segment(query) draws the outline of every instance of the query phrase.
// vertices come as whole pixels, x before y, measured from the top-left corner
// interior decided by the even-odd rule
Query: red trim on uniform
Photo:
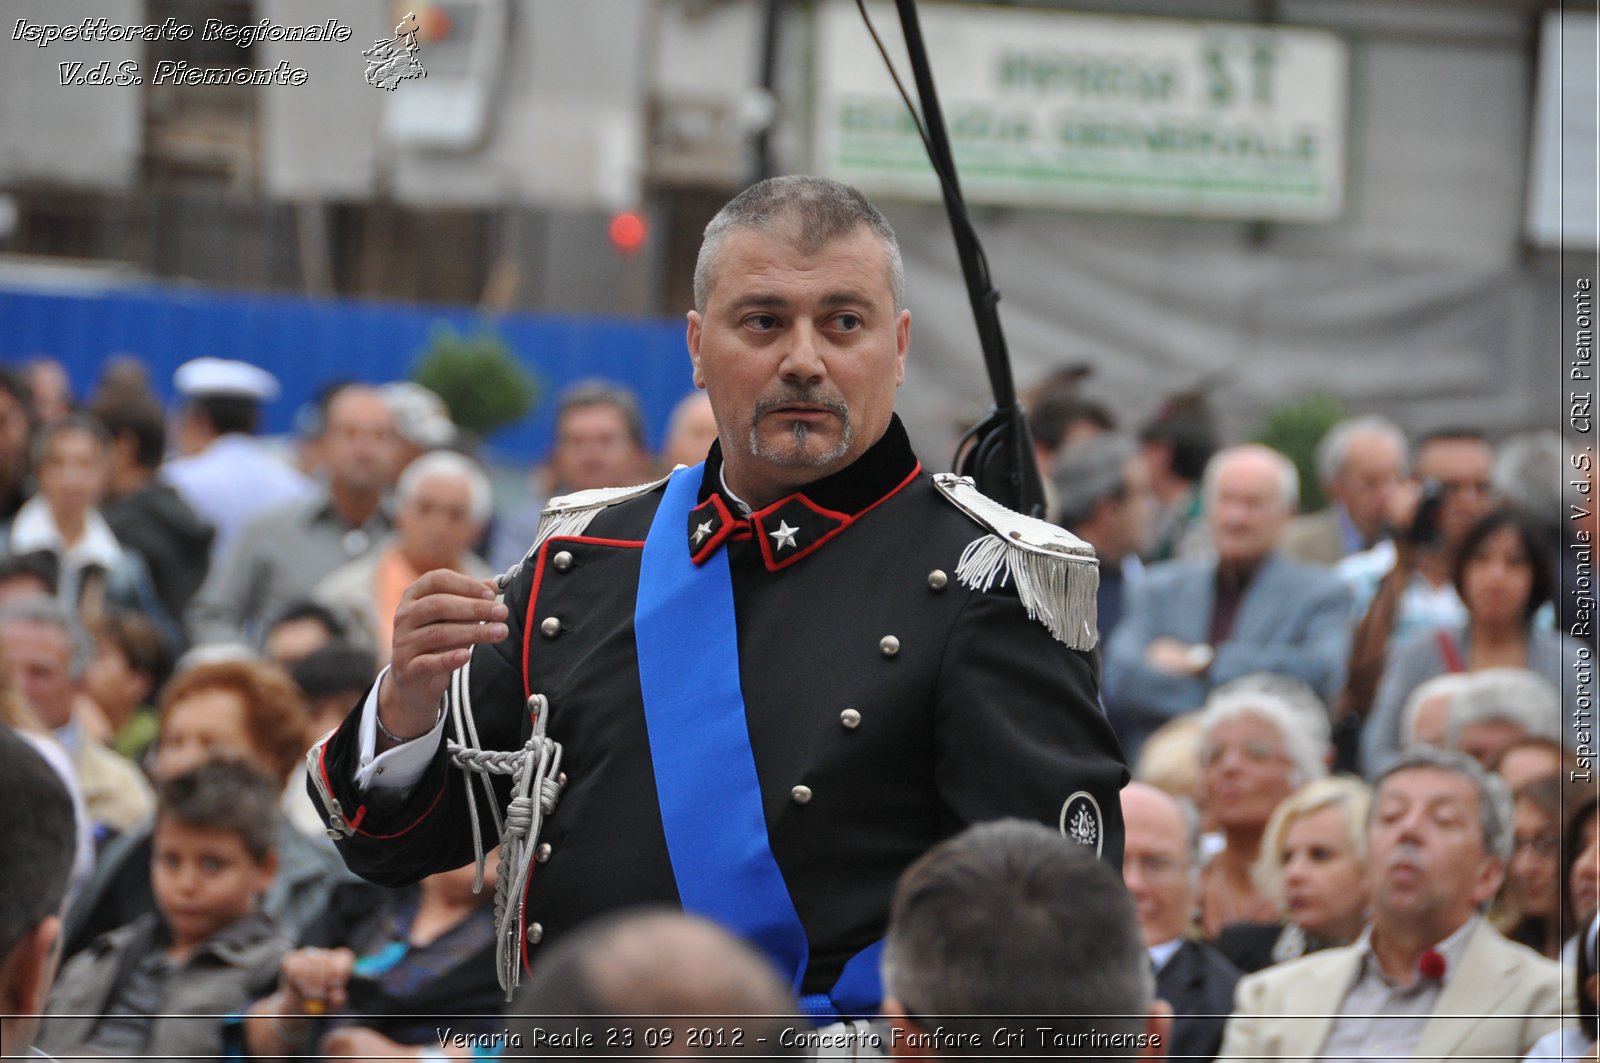
[[[720,523],[716,531],[697,549],[691,555],[691,561],[696,565],[701,564],[745,523],[742,519],[733,517],[720,495],[713,493],[705,504],[695,509],[698,510],[708,503],[716,512]]]
[[[919,460],[915,466],[904,480],[881,498],[856,514],[854,518],[859,519],[891,498],[913,482],[923,469]]]
[[[626,548],[644,548],[643,540],[623,540],[577,535],[572,536],[554,536],[541,545],[534,574],[524,621],[524,639],[522,647],[524,694],[525,704],[531,696],[531,679],[529,667],[532,631],[534,627],[534,612],[542,582],[548,551],[553,542],[569,542]]]
[[[354,815],[346,818],[345,823],[350,830],[364,837],[382,840],[403,836],[418,825],[433,812],[444,792],[442,784],[438,792],[426,810],[409,825],[394,834],[377,835],[359,830],[359,826],[364,820],[368,807],[364,804],[359,807]],[[318,767],[327,793],[331,794],[335,793],[325,763],[327,741],[319,749]]]
[[[354,817],[347,821],[347,825],[357,833],[364,837],[379,840],[387,840],[397,838],[407,834],[431,814],[444,794],[444,786],[442,785],[426,810],[411,824],[399,831],[391,834],[374,834],[358,830],[356,824],[363,819],[367,809],[365,805],[361,806]]]
[[[768,571],[778,571],[806,557],[843,532],[855,522],[894,496],[915,480],[922,470],[919,461],[909,475],[890,491],[857,514],[849,515],[821,507],[801,493],[789,496],[751,515],[751,524],[757,524],[794,499],[819,516],[839,521],[838,525],[806,547],[780,560],[776,559],[764,527],[758,539],[758,544]]]
[[[578,535],[553,537],[549,542],[576,542],[595,545],[642,549],[645,544],[643,540],[625,540]]]
[[[531,682],[528,663],[530,654],[532,632],[534,624],[533,616],[544,569],[545,559],[549,544],[548,539],[540,549],[530,590],[524,621],[524,639],[522,647],[522,675],[524,686],[524,704],[531,698]]]
[[[856,519],[850,515],[821,507],[802,494],[796,494],[787,497],[757,513],[753,513],[750,519],[752,526],[760,529],[758,544],[765,564],[769,571],[777,571],[809,555],[848,527]],[[771,533],[767,531],[766,520],[779,509],[785,507],[792,501],[796,501],[815,514],[835,522],[835,526],[806,547],[780,559],[776,557]]]
[[[329,775],[327,771],[325,761],[327,746],[337,732],[337,727],[322,743],[319,748],[318,763],[318,768],[328,794],[334,794]]]

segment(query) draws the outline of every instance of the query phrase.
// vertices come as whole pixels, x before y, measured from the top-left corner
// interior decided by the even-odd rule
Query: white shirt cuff
[[[437,751],[446,722],[443,712],[434,727],[425,735],[397,746],[381,754],[376,752],[379,691],[388,671],[386,666],[372,687],[363,707],[358,736],[360,751],[355,781],[360,789],[408,789],[422,780]]]

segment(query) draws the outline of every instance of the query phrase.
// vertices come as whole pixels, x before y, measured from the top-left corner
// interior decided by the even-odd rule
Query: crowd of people
[[[408,382],[333,384],[304,412],[287,444],[257,433],[279,384],[264,368],[208,357],[181,366],[164,410],[135,359],[115,358],[81,402],[53,362],[0,369],[0,805],[1,968],[6,1043],[65,1057],[441,1058],[749,1055],[1259,1058],[1594,1058],[1600,889],[1600,792],[1578,758],[1592,747],[1592,722],[1572,693],[1594,649],[1566,633],[1586,591],[1555,559],[1600,533],[1592,513],[1569,521],[1546,485],[1594,475],[1546,434],[1493,441],[1462,427],[1409,436],[1384,418],[1357,415],[1326,433],[1315,457],[1326,509],[1300,515],[1297,466],[1270,446],[1222,439],[1202,397],[1180,396],[1133,432],[1070,371],[1028,396],[1053,523],[1093,547],[1100,564],[1090,638],[1080,646],[1033,621],[1051,605],[947,562],[886,561],[910,539],[966,541],[978,527],[886,506],[878,543],[866,517],[923,474],[887,402],[829,365],[841,388],[740,396],[712,296],[745,280],[698,270],[689,341],[697,380],[654,456],[637,399],[621,386],[589,380],[560,396],[553,447],[520,498],[496,507],[487,476],[438,398]],[[752,658],[782,644],[782,674],[743,680],[752,786],[803,936],[798,967],[775,966],[769,930],[693,897],[662,758],[643,602],[621,670],[616,640],[631,639],[657,529],[627,489],[708,460],[684,491],[694,566],[725,547],[739,649]],[[471,649],[476,700],[533,706],[545,690],[574,759],[554,833],[530,852],[539,885],[512,935],[527,952],[525,982],[509,1006],[497,977],[505,914],[493,903],[498,853],[471,864],[474,835],[497,842],[444,749],[443,683]],[[756,237],[848,273],[891,243],[851,199],[820,237],[784,237],[789,200],[834,191],[785,187],[708,234],[706,255],[773,272]],[[813,293],[787,280],[740,310],[739,328],[768,337]],[[825,344],[877,326],[878,308],[852,291],[823,293]],[[812,460],[808,435],[865,408],[871,434]],[[588,710],[567,687],[599,683],[598,703],[643,702],[649,733]],[[550,534],[549,501],[592,491],[595,526]],[[907,567],[917,596],[903,612],[860,605]],[[863,549],[832,548],[834,573],[788,566],[852,530]],[[762,722],[821,703],[830,734]],[[782,460],[757,430],[771,409],[788,415]],[[875,968],[867,1007],[845,1002],[858,963]],[[550,598],[586,568],[611,589]],[[806,775],[818,748],[838,740],[857,749]],[[793,617],[794,594],[833,622],[815,631]],[[987,674],[1020,692],[988,715]],[[1041,798],[1034,780],[1054,772],[1082,781]],[[774,374],[787,385],[809,352],[787,352]],[[909,326],[897,287],[886,343]],[[506,749],[523,743],[506,725],[480,723]],[[790,591],[754,591],[746,563]],[[623,837],[644,806],[653,834]]]

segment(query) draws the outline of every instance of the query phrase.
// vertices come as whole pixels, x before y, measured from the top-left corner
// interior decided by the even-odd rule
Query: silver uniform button
[[[804,785],[797,785],[791,791],[792,800],[797,804],[803,805],[809,802],[813,796],[810,788]]]
[[[527,925],[526,933],[526,937],[529,944],[538,944],[542,939],[544,931],[542,925],[537,922],[533,922]]]
[[[949,580],[946,572],[939,569],[935,569],[929,573],[927,580],[929,588],[934,592],[938,592],[943,590],[947,587]]]
[[[560,620],[556,617],[552,616],[546,618],[541,622],[540,627],[541,632],[545,637],[553,639],[559,635],[562,628]]]
[[[573,556],[570,552],[563,550],[555,554],[552,559],[552,565],[557,571],[565,573],[571,569],[573,562]]]
[[[546,863],[550,858],[552,851],[552,846],[548,843],[541,843],[536,849],[535,858],[538,863]]]
[[[900,642],[897,637],[890,635],[883,637],[880,641],[880,651],[884,657],[893,657],[900,651]]]
[[[847,708],[840,713],[840,721],[842,726],[848,730],[854,730],[861,724],[861,714],[853,708]]]

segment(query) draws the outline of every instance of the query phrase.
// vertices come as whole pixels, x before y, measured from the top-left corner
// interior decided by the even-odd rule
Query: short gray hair
[[[1465,777],[1475,786],[1480,805],[1480,823],[1485,851],[1505,864],[1512,856],[1512,799],[1508,788],[1502,779],[1488,772],[1471,757],[1453,750],[1442,750],[1429,746],[1418,746],[1408,751],[1383,771],[1374,782],[1374,798],[1369,814],[1369,825],[1384,783],[1392,776],[1403,771],[1424,769],[1440,771]]]
[[[70,649],[68,668],[69,678],[75,683],[81,682],[93,655],[93,646],[83,626],[57,598],[35,595],[14,600],[0,608],[0,626],[10,623],[26,623],[57,628],[66,635]]]
[[[1401,748],[1409,747],[1415,743],[1415,729],[1418,715],[1424,702],[1436,696],[1446,696],[1450,698],[1450,707],[1447,711],[1447,721],[1453,709],[1455,700],[1469,685],[1471,676],[1466,673],[1447,673],[1427,680],[1417,685],[1408,695],[1403,707],[1400,740]]]
[[[1331,727],[1326,708],[1311,688],[1293,678],[1269,673],[1253,673],[1215,688],[1204,705],[1199,723],[1201,752],[1203,761],[1213,733],[1220,724],[1247,716],[1254,716],[1268,723],[1278,732],[1292,766],[1290,781],[1296,787],[1327,775],[1327,756],[1331,747]]]
[[[1246,443],[1227,448],[1217,452],[1207,463],[1202,479],[1202,492],[1208,508],[1214,497],[1216,479],[1226,461],[1245,452],[1264,452],[1272,458],[1279,473],[1281,485],[1281,501],[1284,508],[1292,512],[1299,503],[1299,475],[1293,461],[1275,449],[1264,444]]]
[[[408,464],[397,480],[395,494],[402,503],[413,501],[424,480],[432,478],[449,478],[465,481],[469,492],[471,517],[476,522],[482,522],[488,518],[492,510],[491,486],[485,473],[475,461],[454,451],[434,450],[423,454]]]
[[[1561,694],[1548,680],[1524,668],[1500,667],[1470,673],[1454,697],[1447,720],[1446,739],[1448,748],[1455,749],[1464,730],[1472,724],[1484,722],[1505,722],[1515,725],[1527,736],[1562,742]]]
[[[1497,449],[1492,476],[1495,491],[1518,508],[1546,523],[1557,521],[1563,509],[1563,487],[1568,479],[1571,451],[1556,431],[1546,430],[1518,434],[1504,441]]]
[[[1409,445],[1403,430],[1387,419],[1373,414],[1346,419],[1336,424],[1326,433],[1316,447],[1315,464],[1320,481],[1325,485],[1336,479],[1346,463],[1350,446],[1355,440],[1367,436],[1381,437],[1392,444],[1400,456],[1403,470],[1407,463]]]
[[[1138,446],[1128,437],[1117,433],[1103,432],[1071,444],[1059,451],[1053,464],[1052,479],[1056,495],[1057,523],[1070,528],[1090,519],[1101,501],[1119,497],[1127,490],[1127,464],[1139,454]]]
[[[705,229],[694,272],[693,291],[695,311],[704,314],[714,279],[714,263],[725,236],[736,231],[784,232],[797,248],[810,253],[834,240],[850,236],[864,225],[883,242],[889,261],[889,280],[895,311],[904,306],[904,264],[894,231],[882,213],[858,189],[828,178],[806,175],[789,175],[767,179],[744,190],[717,212]]]

